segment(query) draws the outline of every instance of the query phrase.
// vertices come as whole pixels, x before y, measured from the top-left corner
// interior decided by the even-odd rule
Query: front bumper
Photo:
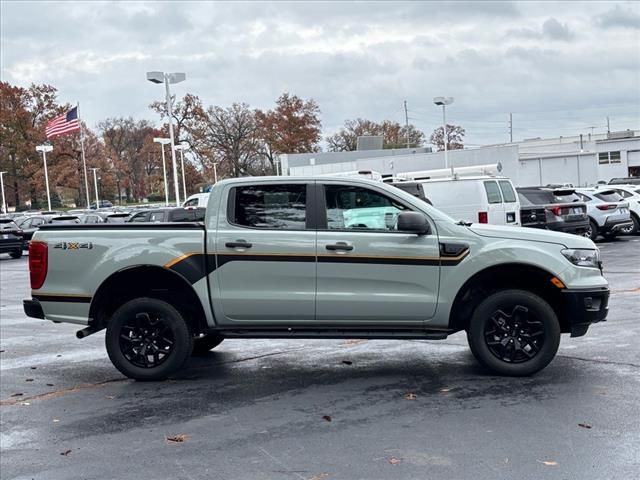
[[[39,301],[35,299],[26,299],[22,301],[25,314],[29,317],[33,318],[42,319],[46,319],[41,305]]]
[[[568,289],[562,291],[562,299],[563,315],[565,322],[569,325],[572,338],[584,335],[591,324],[605,321],[608,313],[608,302],[610,293],[608,288],[602,286],[602,288],[586,290],[574,290]]]

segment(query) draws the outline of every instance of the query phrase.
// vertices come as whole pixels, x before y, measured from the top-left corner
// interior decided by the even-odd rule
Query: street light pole
[[[214,162],[213,164],[214,174],[214,184],[217,183],[217,169],[216,167],[218,162]]]
[[[179,186],[178,181],[176,156],[175,151],[172,112],[170,89],[169,85],[181,82],[186,79],[185,73],[177,72],[173,73],[155,72],[147,72],[147,79],[154,83],[165,83],[167,113],[169,122],[169,129],[171,145],[171,151],[173,167],[173,172],[176,201],[176,206],[180,206]]]
[[[7,209],[5,197],[4,185],[3,178],[3,174],[7,173],[6,171],[2,171],[1,173],[0,171],[0,183],[2,198],[2,204],[3,208],[2,209],[4,214],[7,214]]]
[[[99,204],[98,184],[97,182],[97,175],[96,173],[99,168],[90,168],[93,172],[94,182],[95,193],[96,197],[96,210],[100,209]]]
[[[183,185],[183,196],[186,201],[187,196],[186,189],[185,171],[184,166],[184,156],[183,151],[189,149],[189,145],[185,143],[182,143],[174,146],[176,149],[180,150],[181,160],[182,183]]]
[[[447,133],[446,114],[445,110],[447,105],[451,105],[454,101],[454,97],[435,97],[433,100],[435,105],[441,105],[443,114],[443,138],[444,148],[445,168],[449,168],[448,159],[448,142]],[[454,172],[453,165],[451,165],[451,173],[453,176]]]
[[[46,152],[49,152],[53,150],[53,147],[50,145],[44,144],[42,145],[36,146],[36,151],[42,152],[44,165],[45,180],[46,186],[47,197],[48,205],[48,211],[51,211],[51,204],[49,184],[48,177],[48,173],[46,159]]]
[[[154,138],[153,141],[161,145],[162,156],[163,174],[164,181],[165,199],[165,206],[169,206],[169,198],[167,178],[164,145],[168,144],[172,140],[164,138]]]

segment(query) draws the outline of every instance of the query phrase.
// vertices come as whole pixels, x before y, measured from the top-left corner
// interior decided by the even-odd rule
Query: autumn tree
[[[272,172],[275,173],[275,163],[277,155],[285,153],[306,153],[318,151],[321,137],[321,122],[319,116],[320,110],[316,102],[312,99],[306,101],[295,95],[284,93],[276,101],[276,107],[272,110],[262,111],[256,110],[255,115],[263,154],[270,164]]]
[[[358,118],[358,119],[345,121],[345,125],[337,132],[333,135],[326,138],[329,151],[355,151],[357,148],[357,138],[361,136],[383,136],[383,149],[398,148],[406,148],[408,143],[412,148],[422,146],[425,137],[424,133],[416,129],[414,125],[402,126],[396,122],[386,120],[380,123],[374,122],[369,120]]]
[[[465,129],[460,126],[446,124],[447,136],[447,149],[449,150],[464,149],[463,139],[465,134]],[[439,127],[433,131],[430,137],[430,143],[436,146],[438,151],[444,150],[443,127]]]

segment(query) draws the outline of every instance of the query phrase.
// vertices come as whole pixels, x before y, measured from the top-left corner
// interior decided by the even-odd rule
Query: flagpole
[[[80,113],[79,102],[77,102],[78,123],[80,127],[80,135],[81,151],[83,166],[84,174],[84,178],[86,198],[87,208],[90,208],[90,201],[88,184],[87,169],[85,156],[84,141],[84,132],[81,121],[80,117]]]

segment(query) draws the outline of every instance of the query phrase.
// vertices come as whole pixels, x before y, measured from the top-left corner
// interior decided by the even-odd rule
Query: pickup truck
[[[607,318],[609,291],[596,245],[588,238],[555,232],[467,223],[454,220],[420,199],[393,186],[364,179],[320,177],[255,177],[219,181],[211,191],[204,222],[149,224],[44,225],[34,235],[29,254],[31,298],[24,301],[24,310],[29,317],[79,324],[78,339],[105,329],[106,351],[117,370],[136,380],[162,380],[182,367],[192,354],[209,351],[227,338],[293,338],[442,339],[458,331],[465,331],[471,351],[480,363],[497,374],[515,376],[531,375],[548,365],[557,352],[561,333],[583,336],[590,325]]]

